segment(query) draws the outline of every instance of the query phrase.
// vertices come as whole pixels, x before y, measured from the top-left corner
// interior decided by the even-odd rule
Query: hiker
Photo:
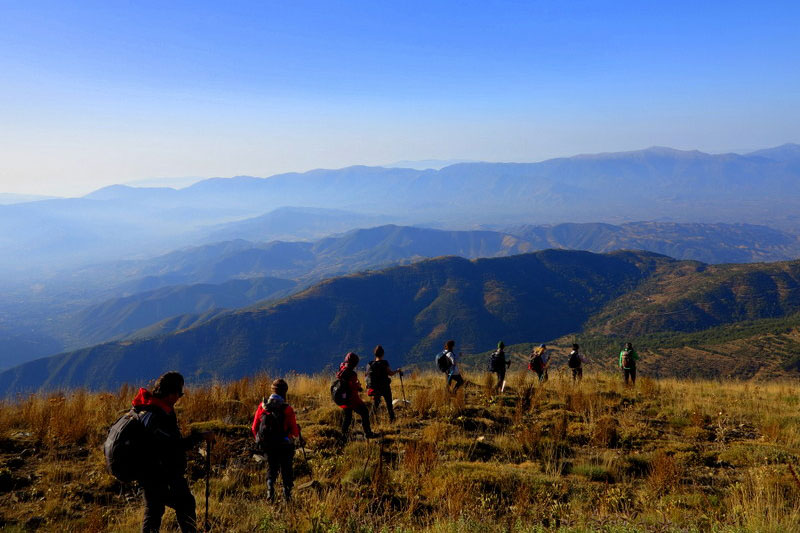
[[[395,418],[394,410],[392,402],[391,381],[390,377],[396,374],[403,375],[401,369],[392,370],[389,363],[384,358],[385,351],[381,345],[377,345],[374,351],[375,360],[369,362],[366,376],[367,394],[373,398],[373,412],[377,413],[380,403],[382,397],[385,401],[390,422],[394,422]]]
[[[359,393],[363,390],[358,378],[355,369],[360,359],[358,355],[350,351],[346,356],[336,376],[345,386],[349,390],[345,403],[339,405],[340,408],[344,409],[344,416],[341,429],[342,431],[342,438],[345,439],[353,418],[353,410],[360,415],[365,437],[369,439],[378,437],[379,436],[371,431],[368,408],[362,400]]]
[[[490,357],[489,370],[497,375],[498,380],[495,389],[498,392],[504,392],[506,371],[511,363],[507,358],[504,349],[505,346],[503,341],[498,341],[497,348]]]
[[[441,355],[443,355],[450,363],[449,368],[447,371],[447,376],[446,385],[448,392],[455,394],[460,387],[464,384],[464,380],[460,373],[458,366],[458,359],[454,352],[455,340],[448,340],[445,345],[444,350]],[[456,382],[451,392],[450,387],[451,382]]]
[[[266,454],[267,462],[267,500],[272,503],[275,499],[274,486],[280,471],[282,477],[284,498],[287,503],[291,501],[291,492],[293,485],[293,459],[295,451],[295,441],[300,442],[300,433],[297,425],[295,412],[287,401],[288,384],[282,379],[276,379],[271,386],[271,395],[260,403],[255,413],[251,429],[259,450]]]
[[[634,349],[632,343],[628,342],[623,350],[619,353],[619,367],[623,369],[624,379],[625,384],[628,385],[630,378],[630,384],[635,386],[636,374],[636,363],[639,359],[639,355]]]
[[[539,382],[543,383],[547,381],[549,377],[548,374],[548,370],[550,362],[550,353],[545,344],[541,344],[532,350],[530,363],[529,364],[529,369],[536,372]]]
[[[589,361],[584,355],[580,353],[580,348],[578,344],[572,344],[572,350],[569,355],[568,365],[572,372],[573,381],[580,381],[583,375],[582,366]]]
[[[148,467],[139,480],[143,489],[145,506],[142,533],[159,532],[166,505],[174,509],[179,527],[182,533],[193,533],[197,531],[196,518],[196,503],[185,477],[186,461],[186,451],[203,440],[214,443],[215,439],[213,432],[195,433],[186,438],[181,435],[174,409],[175,404],[184,394],[184,378],[179,372],[168,372],[157,379],[152,392],[144,388],[140,388],[132,403],[134,411],[147,413],[140,419],[149,438],[149,448]]]

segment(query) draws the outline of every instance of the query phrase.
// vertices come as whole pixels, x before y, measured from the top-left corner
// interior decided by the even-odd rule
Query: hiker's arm
[[[300,434],[299,428],[297,424],[295,411],[291,406],[287,406],[285,411],[287,431],[287,434],[290,439],[295,439],[299,438]]]

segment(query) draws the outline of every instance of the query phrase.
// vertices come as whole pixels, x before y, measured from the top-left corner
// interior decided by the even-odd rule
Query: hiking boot
[[[292,499],[291,494],[291,488],[284,487],[283,491],[285,503],[291,503]]]

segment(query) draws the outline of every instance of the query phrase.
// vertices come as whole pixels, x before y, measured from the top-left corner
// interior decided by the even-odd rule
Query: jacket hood
[[[156,406],[163,410],[166,414],[172,414],[174,410],[172,406],[169,405],[162,399],[155,397],[151,392],[144,388],[140,388],[136,396],[132,402],[133,407]]]

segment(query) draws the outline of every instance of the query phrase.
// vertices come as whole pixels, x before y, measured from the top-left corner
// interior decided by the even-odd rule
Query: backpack
[[[573,351],[570,355],[568,362],[569,369],[570,368],[580,368],[582,363],[580,357],[578,353]]]
[[[265,404],[265,409],[261,416],[255,438],[257,446],[263,451],[270,444],[278,443],[282,441],[287,437],[287,433],[285,429],[285,412],[287,405],[282,402],[270,401]]]
[[[450,370],[453,365],[451,359],[445,354],[448,352],[443,351],[438,355],[436,359],[436,363],[438,367],[441,372],[446,373]]]
[[[538,373],[542,373],[544,366],[542,355],[541,352],[533,357],[529,365],[529,369]]]
[[[330,388],[331,396],[333,403],[338,406],[347,404],[349,393],[349,388],[346,382],[341,379],[337,378],[332,384]]]
[[[142,419],[151,413],[146,411],[138,412],[133,408],[127,413],[120,417],[111,427],[103,447],[108,471],[119,480],[125,482],[131,482],[140,478],[144,470],[146,450],[146,429]]]
[[[492,353],[490,357],[489,366],[489,372],[502,372],[506,364],[505,357],[499,350]]]
[[[366,387],[369,389],[383,389],[391,383],[391,379],[388,375],[387,369],[389,364],[384,361],[373,360],[368,363],[366,375]],[[379,362],[383,364],[375,364]]]
[[[635,360],[629,350],[624,350],[622,353],[622,364],[623,368],[632,368],[635,364]]]

